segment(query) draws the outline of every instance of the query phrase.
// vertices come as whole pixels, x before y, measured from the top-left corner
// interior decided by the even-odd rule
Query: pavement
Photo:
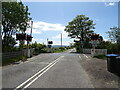
[[[11,65],[3,67],[2,70],[2,79],[3,88],[40,88],[93,88],[93,86],[90,81],[88,76],[85,71],[81,66],[78,61],[79,61],[79,54],[74,53],[70,53],[73,51],[74,52],[76,50],[69,50],[66,52],[61,53],[41,54],[32,58],[25,62],[18,64]]]

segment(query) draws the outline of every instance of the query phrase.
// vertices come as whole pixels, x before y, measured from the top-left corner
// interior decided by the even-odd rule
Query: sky
[[[66,25],[68,25],[68,22],[72,21],[77,15],[84,15],[94,21],[96,24],[94,31],[102,36],[103,36],[104,40],[108,40],[108,34],[105,33],[110,30],[111,27],[118,26],[118,3],[116,2],[22,2],[29,7],[30,17],[32,18],[33,22],[33,30],[32,32],[33,38],[32,42],[34,43],[36,40],[38,43],[42,43],[46,44],[47,42],[47,37],[48,39],[48,40],[53,41],[53,45],[59,45],[61,44],[60,39],[61,41],[61,34],[62,32],[63,41],[63,45],[68,45],[73,42],[74,39],[71,39],[71,38],[66,35],[68,35],[64,30]],[[30,32],[30,29],[26,29],[28,30],[26,31],[29,35]]]

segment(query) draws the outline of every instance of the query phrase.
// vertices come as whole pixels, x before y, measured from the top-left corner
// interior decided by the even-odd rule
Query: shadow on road
[[[72,52],[74,51],[70,52],[70,53],[75,54],[80,54],[77,52]]]

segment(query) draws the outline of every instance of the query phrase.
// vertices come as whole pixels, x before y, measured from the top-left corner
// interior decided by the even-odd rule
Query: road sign
[[[92,34],[94,35],[90,35],[90,39],[93,40],[98,40],[99,38],[99,34]]]
[[[80,42],[78,40],[74,40],[74,42]]]
[[[93,40],[89,42],[91,43],[93,47],[97,47],[97,44],[99,44],[99,41],[97,40]]]
[[[17,33],[16,36],[16,40],[25,40],[26,38],[26,33]]]
[[[48,48],[51,48],[52,45],[48,45]]]
[[[53,44],[53,41],[48,41],[48,44]]]
[[[33,36],[32,38],[32,36],[27,34],[26,40],[28,41],[32,41]]]

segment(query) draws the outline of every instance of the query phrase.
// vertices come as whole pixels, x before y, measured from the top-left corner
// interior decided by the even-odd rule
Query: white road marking
[[[18,86],[14,90],[16,90],[20,88],[31,80],[32,80],[31,82],[32,82],[32,83],[27,84],[25,87],[27,87],[28,85],[31,85],[33,83],[33,81],[37,80],[38,78],[37,77],[39,77],[42,76],[46,71],[48,71],[52,66],[54,66],[61,58],[63,58],[64,56],[61,56],[49,64],[51,63],[35,74],[34,75]],[[38,74],[39,76],[37,76]],[[34,80],[33,78],[35,78]],[[40,75],[39,74],[40,74]],[[36,76],[37,76],[37,77]],[[35,77],[36,77],[36,78]],[[32,80],[33,79],[33,80]]]
[[[87,59],[88,57],[88,56],[84,54],[83,54]]]
[[[49,67],[43,72],[38,76],[25,86],[24,89],[21,90],[23,90],[27,88],[33,83],[46,72],[58,62],[60,60],[57,61]]]
[[[81,56],[79,54],[79,58],[82,60]]]
[[[90,60],[88,56],[84,54],[83,55],[88,59],[86,60]]]

